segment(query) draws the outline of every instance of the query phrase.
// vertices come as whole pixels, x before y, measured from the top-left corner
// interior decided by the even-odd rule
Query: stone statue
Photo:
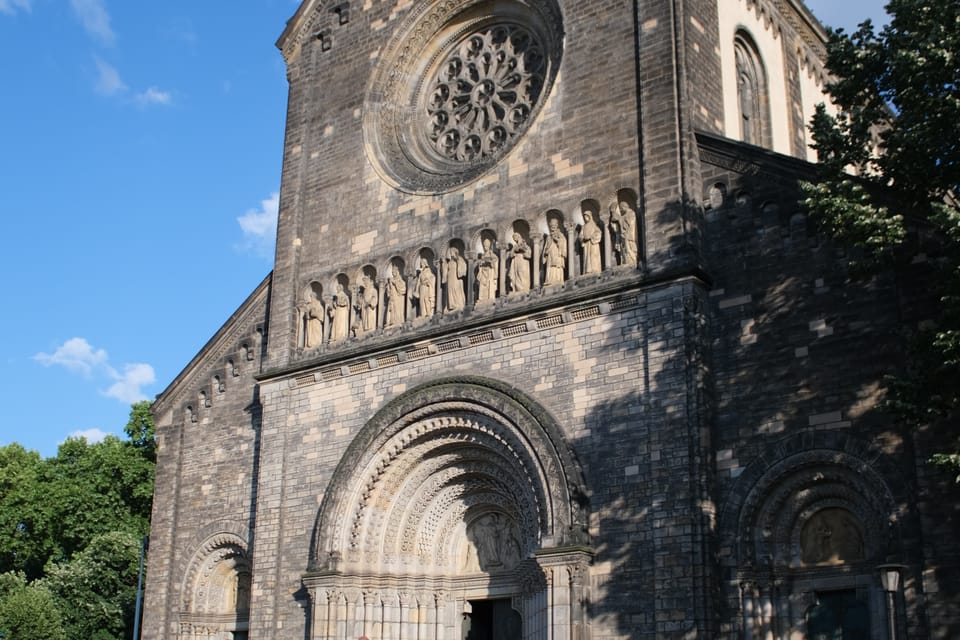
[[[304,348],[309,349],[315,348],[321,345],[323,338],[323,327],[326,314],[323,303],[317,296],[315,292],[313,292],[310,299],[306,304],[304,308],[302,321],[303,325],[303,344]]]
[[[419,314],[420,317],[432,317],[435,311],[436,291],[436,278],[430,267],[427,259],[421,258],[413,295],[418,300]]]
[[[377,321],[378,293],[371,277],[365,274],[362,279],[361,291],[357,305],[360,317],[357,333],[364,333],[372,331],[376,329]]]
[[[446,311],[455,311],[463,309],[466,303],[463,279],[467,273],[467,264],[456,247],[450,247],[443,269],[442,278],[442,283],[446,285],[447,297]]]
[[[542,261],[546,268],[545,285],[563,284],[565,277],[565,270],[567,254],[567,240],[556,218],[552,218],[549,223],[549,233],[545,243]]]
[[[499,272],[498,256],[492,249],[492,242],[490,238],[484,238],[482,242],[483,251],[478,258],[477,276],[478,286],[478,301],[482,302],[491,301],[496,298]]]
[[[599,226],[595,223],[592,212],[586,211],[583,212],[584,222],[580,232],[579,242],[580,242],[583,254],[583,274],[595,274],[602,272],[601,251],[601,245],[603,233]]]
[[[530,290],[530,262],[532,255],[531,249],[519,233],[514,233],[512,237],[511,251],[513,255],[511,262],[509,274],[512,293],[524,293]]]
[[[336,292],[333,297],[332,302],[328,310],[328,314],[332,321],[330,335],[330,341],[342,340],[348,337],[349,327],[349,313],[350,303],[349,298],[344,289],[342,284],[338,282],[336,286]]]
[[[610,223],[614,226],[617,239],[617,248],[620,265],[637,266],[638,260],[637,227],[637,215],[627,202],[622,201],[610,205]]]
[[[387,327],[393,327],[402,325],[405,318],[405,298],[407,290],[406,284],[402,275],[396,265],[391,265],[391,276],[386,284],[386,288],[387,307],[385,325]]]

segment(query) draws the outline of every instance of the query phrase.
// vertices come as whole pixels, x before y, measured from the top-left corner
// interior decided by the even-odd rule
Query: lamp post
[[[897,640],[896,607],[896,601],[895,597],[900,588],[901,576],[902,571],[907,566],[899,564],[883,564],[876,567],[879,572],[882,586],[887,595],[887,614],[888,636],[888,640]]]

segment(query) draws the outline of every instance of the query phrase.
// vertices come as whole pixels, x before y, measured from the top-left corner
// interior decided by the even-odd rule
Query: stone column
[[[572,224],[568,224],[564,230],[567,241],[567,267],[565,281],[581,274],[581,270],[577,264],[577,247],[578,249],[576,226]]]
[[[597,215],[598,219],[597,223],[601,225],[603,234],[603,269],[606,270],[613,268],[614,262],[612,249],[611,218],[613,217],[608,214],[607,220],[603,221],[599,212]]]
[[[475,290],[476,284],[476,275],[475,270],[477,262],[476,258],[464,258],[466,262],[467,266],[465,282],[465,308],[471,308],[476,302],[477,295]]]
[[[507,287],[507,251],[506,246],[502,247],[499,247],[498,260],[499,269],[498,272],[498,288],[497,297],[503,297],[508,294]]]
[[[349,304],[348,325],[347,338],[349,338],[357,320],[357,311],[356,306],[359,301],[359,288],[356,286],[352,286],[351,291],[352,295]]]
[[[377,286],[378,302],[377,310],[375,315],[376,319],[374,330],[382,328],[385,324],[385,319],[386,309],[385,300],[386,280],[381,280],[374,285]]]
[[[436,292],[434,315],[443,315],[443,311],[446,309],[444,294],[444,289],[442,281],[442,276],[443,260],[437,259],[434,264],[435,270],[435,282],[437,291]]]
[[[416,281],[415,276],[405,277],[406,287],[405,301],[404,305],[405,313],[405,317],[402,324],[412,320],[417,317],[413,307],[413,288]]]
[[[537,237],[532,239],[532,272],[531,289],[537,289],[542,286],[541,269],[541,254],[543,241],[542,238]]]

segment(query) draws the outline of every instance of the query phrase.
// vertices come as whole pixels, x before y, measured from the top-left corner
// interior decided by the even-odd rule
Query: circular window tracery
[[[504,157],[532,124],[554,80],[562,49],[561,15],[554,2],[531,2],[527,0],[448,0],[420,5],[388,45],[368,89],[364,113],[364,133],[369,159],[383,178],[402,190],[417,193],[441,193],[476,179]]]
[[[441,64],[427,92],[428,137],[434,150],[446,159],[458,162],[469,162],[498,154],[519,135],[527,124],[543,88],[546,60],[542,46],[526,28],[516,25],[498,24],[471,35],[452,50]]]

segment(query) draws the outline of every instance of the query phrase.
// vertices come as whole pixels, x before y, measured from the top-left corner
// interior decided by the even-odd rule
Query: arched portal
[[[182,596],[179,631],[180,640],[246,640],[249,618],[251,577],[251,566],[246,539],[233,533],[223,531],[210,536],[200,545],[189,565],[181,590]]]
[[[303,577],[313,602],[311,633],[312,638],[462,638],[466,627],[512,629],[525,638],[583,638],[585,573],[591,555],[587,544],[583,476],[552,419],[535,403],[507,385],[477,378],[440,381],[419,387],[386,405],[360,432],[343,457],[325,494],[317,522],[309,572]]]

